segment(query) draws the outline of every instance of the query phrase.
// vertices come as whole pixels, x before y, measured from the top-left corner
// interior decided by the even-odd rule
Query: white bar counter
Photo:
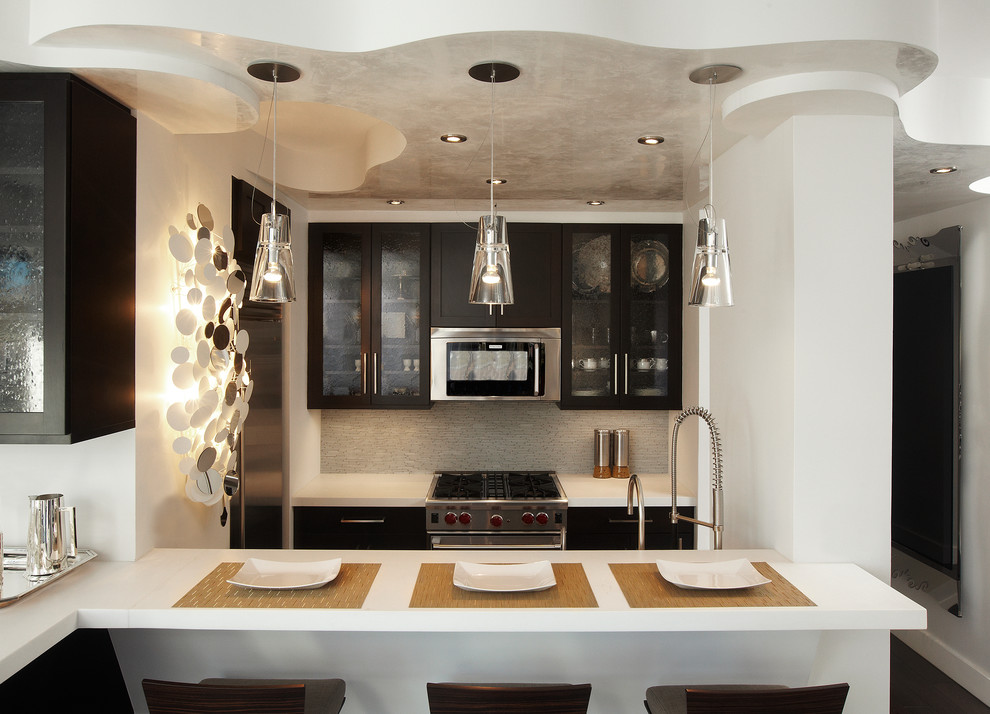
[[[144,711],[139,682],[145,677],[193,681],[209,676],[335,676],[347,680],[346,714],[426,713],[426,681],[585,681],[593,683],[591,713],[640,712],[646,686],[664,683],[763,682],[796,685],[847,680],[852,686],[846,714],[873,714],[887,709],[889,629],[924,629],[926,610],[853,564],[792,564],[773,551],[254,551],[157,549],[134,563],[92,561],[59,582],[0,610],[0,677],[8,677],[77,627],[109,628],[137,711]],[[221,563],[252,557],[301,561],[341,556],[345,562],[374,562],[382,565],[361,609],[175,609],[171,605]],[[629,608],[607,565],[622,562],[653,562],[657,559],[711,560],[743,557],[768,563],[816,603],[816,607]],[[582,563],[599,606],[595,608],[423,609],[408,606],[421,562],[523,562],[541,560]]]

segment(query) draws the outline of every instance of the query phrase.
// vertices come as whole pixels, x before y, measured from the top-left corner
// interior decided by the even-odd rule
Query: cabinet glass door
[[[578,230],[570,233],[570,343],[570,364],[563,364],[561,369],[570,371],[570,386],[565,398],[600,398],[613,396],[616,392],[618,335],[613,334],[614,316],[617,309],[617,286],[613,284],[613,268],[616,252],[613,232],[606,227],[599,230]]]
[[[426,393],[423,376],[430,368],[424,359],[422,310],[427,287],[424,283],[423,271],[425,266],[428,227],[375,225],[374,253],[379,255],[380,272],[378,276],[377,299],[379,303],[373,313],[373,319],[380,318],[377,345],[379,349],[373,351],[374,366],[377,370],[377,382],[373,388],[373,400],[385,402],[419,402]]]
[[[363,317],[367,313],[362,308],[362,272],[365,238],[360,232],[336,232],[328,235],[323,241],[322,250],[322,393],[324,397],[361,397],[368,393],[366,377],[371,371],[368,350],[363,349],[367,339]]]
[[[628,302],[623,311],[624,349],[623,358],[627,372],[627,384],[623,385],[623,395],[630,398],[680,398],[680,272],[680,233],[673,230],[659,231],[646,225],[642,228],[631,226],[624,230],[623,256],[629,255],[624,272]]]
[[[44,315],[44,138],[45,105],[40,101],[1,101],[0,106],[0,414],[40,413],[44,411],[45,384]]]

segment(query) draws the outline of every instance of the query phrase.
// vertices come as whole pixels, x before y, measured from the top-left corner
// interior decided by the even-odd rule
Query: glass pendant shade
[[[259,302],[291,302],[295,300],[293,267],[290,245],[289,216],[282,214],[277,214],[273,212],[263,214],[254,264],[250,299]]]
[[[514,303],[508,244],[506,234],[506,221],[503,216],[485,215],[479,218],[477,244],[476,242],[469,297],[469,302],[473,304],[504,305]]]
[[[733,306],[733,299],[728,249],[725,232],[725,221],[721,221],[720,229],[716,229],[715,225],[706,218],[702,218],[699,222],[698,240],[692,272],[692,284],[689,305],[709,307]]]

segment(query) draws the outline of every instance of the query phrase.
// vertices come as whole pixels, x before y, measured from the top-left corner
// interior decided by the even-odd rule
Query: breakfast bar
[[[865,714],[882,710],[887,701],[889,630],[925,628],[926,611],[853,564],[793,564],[771,550],[721,551],[497,551],[453,553],[433,551],[258,551],[159,549],[132,563],[93,561],[54,585],[0,611],[0,675],[10,675],[77,627],[109,629],[136,712],[143,710],[142,677],[188,681],[211,677],[339,677],[347,681],[347,713],[427,712],[426,681],[564,681],[592,683],[591,713],[639,712],[648,685],[749,682],[798,685],[845,681],[852,685],[845,712]],[[779,587],[787,601],[721,599],[718,603],[645,603],[649,590],[631,591],[629,574],[661,587],[656,560],[710,561],[746,558],[771,577],[771,584],[749,588],[751,596]],[[296,562],[342,558],[340,575],[323,588],[301,592],[325,600],[317,605],[269,600],[266,591],[237,589],[223,581],[212,602],[186,603],[209,578],[225,578],[251,557]],[[464,593],[443,576],[457,560],[473,563],[528,563],[547,560],[561,577],[546,593]],[[354,591],[337,602],[334,587]]]

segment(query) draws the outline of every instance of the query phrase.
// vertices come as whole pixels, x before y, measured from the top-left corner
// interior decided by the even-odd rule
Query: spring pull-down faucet
[[[671,495],[671,523],[675,524],[679,521],[685,521],[713,529],[715,550],[722,550],[723,516],[722,460],[719,430],[710,412],[702,407],[691,407],[684,410],[676,417],[672,431],[670,455]],[[706,522],[690,517],[678,514],[677,509],[676,480],[676,457],[678,429],[685,419],[691,415],[700,417],[709,427],[711,447],[712,522]]]

